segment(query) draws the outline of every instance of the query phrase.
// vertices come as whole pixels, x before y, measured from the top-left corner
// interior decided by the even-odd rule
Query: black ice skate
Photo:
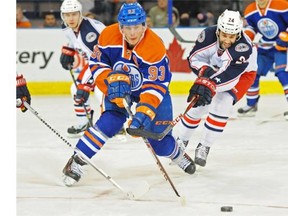
[[[248,106],[248,105],[244,107],[238,109],[238,116],[254,117],[255,116],[258,109],[257,106],[257,104],[253,106]]]
[[[203,146],[201,143],[199,143],[195,151],[195,163],[200,166],[204,167],[206,164],[207,157],[209,153],[210,147]]]
[[[115,136],[119,141],[123,142],[127,141],[126,135],[126,131],[124,127],[123,126],[120,130]]]
[[[180,151],[178,157],[177,157],[171,160],[187,173],[190,174],[194,174],[196,170],[196,168],[195,164],[192,159],[191,159],[187,153],[186,154],[180,146],[179,151]]]
[[[87,123],[82,125],[78,125],[72,126],[67,129],[68,136],[71,137],[78,137],[82,136],[86,129],[89,128],[90,125],[88,121]],[[93,118],[94,110],[91,110],[90,114],[91,122],[93,122]]]
[[[284,117],[287,121],[288,119],[288,111],[284,112]]]
[[[87,164],[87,163],[83,161],[80,157],[76,155],[72,155],[72,156],[68,161],[64,168],[63,169],[63,175],[64,173],[63,181],[66,186],[70,186],[79,181],[81,177],[84,173],[82,167],[82,166]]]
[[[186,149],[187,145],[188,147],[189,141],[190,140],[183,140],[178,137],[177,136],[176,140],[178,144],[181,148]]]

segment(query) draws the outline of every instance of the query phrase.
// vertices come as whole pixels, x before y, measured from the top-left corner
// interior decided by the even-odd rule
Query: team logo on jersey
[[[238,43],[240,44],[236,45],[235,50],[238,52],[245,52],[249,50],[249,46],[247,44],[243,43]]]
[[[142,74],[134,64],[121,62],[117,62],[114,66],[113,69],[114,71],[118,70],[127,72],[129,75],[131,82],[131,91],[135,91],[139,90],[142,86],[143,81],[143,77]]]
[[[201,43],[205,40],[205,31],[202,31],[198,36],[197,40],[200,44]]]
[[[89,32],[86,36],[86,38],[85,38],[87,42],[91,43],[92,42],[96,40],[97,36],[95,32]]]
[[[216,83],[221,83],[221,79],[217,77],[214,77],[216,78],[212,78],[214,79]]]
[[[257,24],[259,30],[263,36],[269,39],[272,39],[277,36],[279,29],[277,23],[269,18],[262,18],[264,19],[260,19]]]

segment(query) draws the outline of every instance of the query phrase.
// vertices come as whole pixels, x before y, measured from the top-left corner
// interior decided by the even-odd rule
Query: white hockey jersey
[[[72,29],[68,27],[63,24],[61,29],[65,32],[64,33],[69,40],[68,46],[75,49],[84,59],[88,61],[93,51],[93,47],[98,43],[98,38],[103,29],[106,27],[104,24],[96,20],[87,17],[83,17],[83,19],[80,25],[78,33],[75,33]]]
[[[197,75],[200,68],[206,65],[213,68],[217,72],[209,78],[214,80],[216,84],[216,91],[221,92],[231,90],[238,82],[241,75],[246,72],[253,71],[257,71],[257,49],[252,44],[249,38],[242,33],[241,34],[241,38],[234,43],[229,49],[223,50],[220,47],[217,35],[216,34],[217,26],[211,26],[203,30],[198,37],[195,45],[187,58],[191,69]]]

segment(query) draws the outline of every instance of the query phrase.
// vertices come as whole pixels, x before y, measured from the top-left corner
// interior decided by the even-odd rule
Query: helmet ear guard
[[[121,27],[122,26],[129,26],[143,24],[141,25],[146,25],[146,14],[144,10],[140,4],[136,2],[134,3],[124,3],[120,9],[118,16],[118,21]]]
[[[226,9],[219,17],[217,23],[217,32],[221,31],[228,34],[238,34],[238,36],[241,36],[241,32],[243,27],[243,21],[239,12]]]
[[[64,20],[63,13],[79,12],[78,11],[80,12],[80,16],[82,19],[82,7],[81,3],[77,0],[64,0],[60,8],[61,14],[60,13],[61,17],[61,18],[65,24],[66,25],[65,21]]]

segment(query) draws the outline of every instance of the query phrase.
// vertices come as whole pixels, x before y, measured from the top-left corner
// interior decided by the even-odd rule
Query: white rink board
[[[16,29],[16,36],[17,41],[16,46],[16,67],[18,73],[23,73],[27,79],[31,82],[62,81],[71,81],[70,75],[62,67],[59,61],[61,53],[61,47],[67,43],[67,41],[61,29]],[[198,35],[203,28],[179,28],[177,30],[182,37],[187,40],[196,40]],[[153,30],[161,37],[167,50],[174,37],[168,29],[164,28],[154,28]],[[173,73],[173,81],[181,81],[194,80],[194,76],[187,75],[187,73]],[[193,46],[191,43],[180,43],[183,50],[184,48],[183,59],[186,59]],[[276,80],[273,74],[268,74],[269,75],[261,80]],[[77,65],[81,65],[81,61],[76,61]]]

